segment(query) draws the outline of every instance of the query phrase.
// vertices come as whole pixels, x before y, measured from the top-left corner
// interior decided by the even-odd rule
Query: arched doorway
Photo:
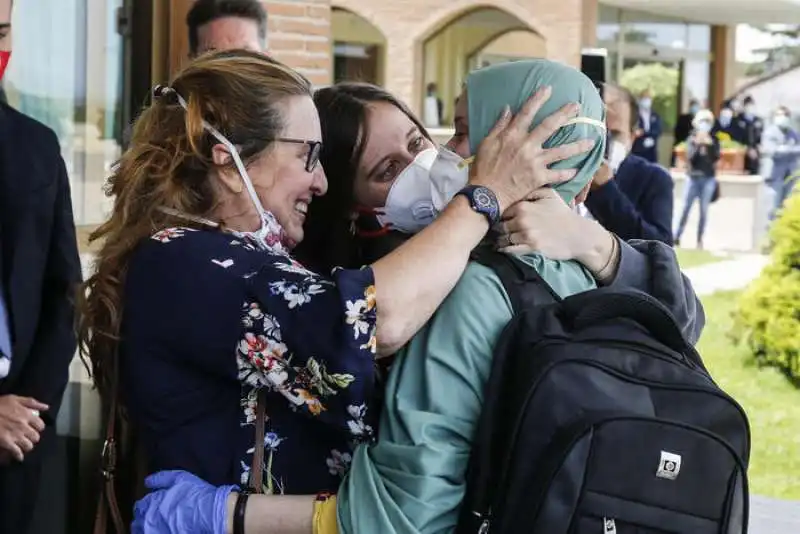
[[[534,57],[545,57],[545,39],[518,17],[501,9],[492,7],[481,7],[467,11],[450,21],[423,42],[422,95],[422,118],[428,128],[449,127],[452,123],[455,100],[460,92],[463,82],[470,71],[485,65]]]
[[[544,38],[539,34],[529,30],[515,30],[493,37],[486,43],[476,48],[474,52],[468,56],[468,71],[500,63],[535,57],[546,57],[546,47]]]
[[[342,81],[359,81],[382,85],[384,81],[386,38],[380,30],[366,19],[351,11],[333,7],[331,15],[331,26],[333,45],[333,79],[334,83]]]

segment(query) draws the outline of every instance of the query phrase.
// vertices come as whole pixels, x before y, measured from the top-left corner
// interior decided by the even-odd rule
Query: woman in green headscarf
[[[280,519],[280,532],[326,534],[440,533],[453,531],[465,489],[465,472],[498,337],[512,316],[511,304],[497,275],[487,268],[474,262],[430,321],[396,357],[388,380],[377,442],[357,448],[352,458],[340,458],[333,470],[353,460],[336,498],[319,497],[311,515],[307,496],[257,496],[247,509],[247,533],[262,532],[257,528]],[[545,146],[560,147],[585,138],[595,142],[591,151],[552,165],[577,171],[573,179],[550,190],[538,192],[536,202],[523,202],[508,210],[502,228],[496,228],[502,247],[536,269],[558,294],[564,297],[594,288],[599,283],[635,287],[668,304],[682,320],[688,338],[695,342],[704,321],[691,287],[682,277],[671,249],[658,243],[635,244],[637,249],[619,240],[595,223],[574,215],[568,207],[587,187],[601,163],[605,145],[604,109],[600,96],[588,78],[571,67],[544,60],[530,60],[490,67],[470,74],[458,105],[455,135],[448,145],[451,157],[467,163],[507,106],[514,115],[533,94],[548,87],[552,95],[532,120],[531,130],[569,102],[577,103],[574,119],[546,140]],[[198,512],[214,498],[225,498],[201,481],[185,477],[170,484],[149,505],[154,526],[168,523],[168,512],[159,517],[157,507],[179,499]],[[450,176],[453,187],[439,189],[445,200],[467,182],[461,174]],[[232,502],[229,496],[227,516],[216,518],[232,525]],[[401,140],[406,143],[407,125],[399,131]]]

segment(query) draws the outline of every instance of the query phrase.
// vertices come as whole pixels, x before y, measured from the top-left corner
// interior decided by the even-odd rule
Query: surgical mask
[[[2,81],[5,72],[10,61],[11,51],[0,51],[0,81]]]
[[[774,121],[775,125],[781,128],[787,128],[789,127],[791,122],[790,117],[789,117],[785,115],[776,115],[774,119]]]
[[[284,254],[288,254],[287,245],[287,237],[282,227],[271,213],[264,209],[256,192],[237,148],[223,135],[219,131],[204,120],[203,125],[205,130],[209,132],[213,137],[227,149],[244,184],[248,194],[255,207],[260,219],[260,226],[258,230],[251,232],[231,232],[236,235],[253,241],[262,248]],[[171,91],[176,95],[180,105],[188,112],[188,107],[184,99],[172,88],[164,88],[163,91]]]
[[[696,114],[699,110],[700,109],[698,105],[691,105],[689,109],[690,114]]]
[[[751,117],[755,115],[755,113],[756,109],[754,105],[747,105],[744,110],[745,114]]]
[[[695,127],[697,131],[702,132],[710,132],[712,128],[712,123],[708,121],[701,121],[697,123]]]
[[[650,110],[652,105],[652,99],[648,97],[647,97],[640,99],[640,105],[641,109],[646,110]]]
[[[726,108],[720,111],[720,121],[724,124],[729,124],[733,117],[733,111],[730,109]]]
[[[619,141],[611,141],[611,146],[608,157],[608,165],[613,174],[617,174],[616,173],[628,154],[627,148],[625,144]]]

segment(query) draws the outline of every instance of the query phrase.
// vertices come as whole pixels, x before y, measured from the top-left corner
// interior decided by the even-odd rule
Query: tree
[[[679,79],[679,72],[677,68],[668,67],[661,63],[641,63],[623,71],[620,80],[620,84],[637,96],[648,88],[653,95],[653,110],[657,112],[667,124],[672,125],[677,116],[678,108],[677,100]]]

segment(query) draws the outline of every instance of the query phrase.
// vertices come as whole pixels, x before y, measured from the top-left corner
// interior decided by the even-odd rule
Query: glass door
[[[103,194],[103,185],[111,165],[121,154],[121,146],[124,39],[118,32],[118,10],[123,7],[123,0],[40,0],[36,2],[17,2],[13,13],[14,53],[4,84],[9,104],[53,129],[58,137],[71,183],[74,214],[77,225],[93,225],[103,220],[111,203]]]

